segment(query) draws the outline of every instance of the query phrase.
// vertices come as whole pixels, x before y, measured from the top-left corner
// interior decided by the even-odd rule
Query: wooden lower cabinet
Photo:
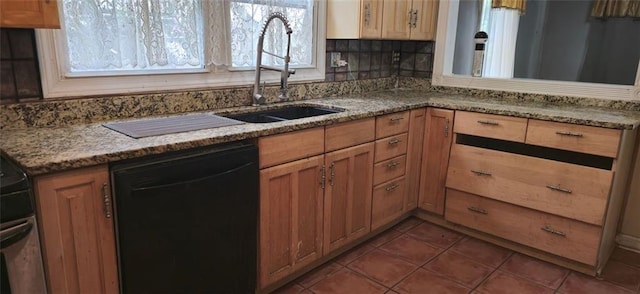
[[[405,213],[404,205],[404,201],[406,193],[406,181],[404,177],[400,177],[383,184],[374,187],[373,193],[372,206],[371,229],[374,230],[393,221]]]
[[[412,210],[417,207],[420,190],[420,176],[422,163],[424,135],[426,116],[426,110],[423,108],[410,111],[410,121],[408,135],[408,142],[406,160],[406,188],[404,206],[404,211],[407,212]]]
[[[111,198],[109,194],[109,175],[107,166],[99,166],[37,177],[33,180],[40,228],[48,293],[118,293],[118,282],[114,227],[111,208]]]
[[[322,170],[324,156],[320,155],[260,170],[260,209],[259,238],[260,242],[259,259],[259,287],[264,288],[316,260],[322,256],[323,195],[322,182]]]
[[[424,140],[420,178],[419,208],[442,215],[444,213],[445,195],[445,183],[450,152],[453,139],[453,127],[454,111],[441,109],[427,108],[426,116]]]
[[[326,185],[324,201],[324,255],[370,232],[373,167],[374,149],[373,143],[364,144],[328,153],[325,155],[326,175]]]
[[[0,3],[0,27],[27,28],[60,28],[60,24],[58,11],[57,0],[2,0]]]

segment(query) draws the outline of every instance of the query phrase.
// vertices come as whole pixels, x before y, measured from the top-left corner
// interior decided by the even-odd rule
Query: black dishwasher
[[[112,166],[111,170],[115,194],[116,220],[120,279],[122,293],[254,293],[256,285],[257,223],[259,186],[257,146],[244,143],[235,143],[211,148],[137,160]]]

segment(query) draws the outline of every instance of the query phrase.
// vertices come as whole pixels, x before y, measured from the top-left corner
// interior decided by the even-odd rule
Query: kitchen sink
[[[254,123],[267,123],[290,120],[336,113],[345,111],[341,109],[333,109],[316,106],[290,106],[288,107],[240,114],[226,115],[225,117],[245,122]]]

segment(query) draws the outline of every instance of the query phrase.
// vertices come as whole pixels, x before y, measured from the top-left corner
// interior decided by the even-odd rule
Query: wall
[[[590,17],[591,2],[587,1],[532,1],[527,3],[527,12],[521,16],[516,53],[516,61],[514,69],[514,78],[532,78],[550,80],[573,81],[632,85],[635,81],[637,61],[640,57],[640,22],[630,18],[611,18],[604,20]]]
[[[42,95],[35,43],[34,29],[0,29],[1,38],[0,65],[1,69],[0,76],[0,102],[4,103],[23,102],[41,99]]]
[[[479,5],[480,1],[460,1],[459,7],[458,18],[455,46],[453,65],[452,72],[456,74],[465,75],[471,75],[473,58],[475,45],[474,40],[474,36],[476,32],[476,28],[479,21]]]
[[[326,41],[327,64],[325,78],[325,82],[384,78],[394,76],[419,77],[430,78],[432,74],[434,42],[428,41],[366,40],[334,40],[330,39]],[[34,34],[34,29],[13,29],[1,28],[0,32],[2,36],[2,49],[0,56],[2,70],[0,80],[0,103],[5,104],[43,100]],[[343,59],[348,62],[348,66],[335,68],[329,66],[330,52],[340,52]],[[392,52],[400,53],[400,58],[398,62],[392,62]]]

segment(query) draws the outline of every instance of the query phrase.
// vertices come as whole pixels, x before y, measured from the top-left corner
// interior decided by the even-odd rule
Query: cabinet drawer
[[[377,139],[401,133],[408,131],[410,114],[408,110],[403,112],[401,112],[380,116],[376,118],[376,137]]]
[[[617,155],[621,134],[621,130],[610,129],[597,127],[536,120],[530,120],[526,138],[526,143],[536,145],[598,155],[615,158]]]
[[[383,161],[374,165],[374,170],[373,185],[377,185],[390,180],[404,175],[406,167],[406,155],[403,155]]]
[[[374,141],[375,137],[375,118],[371,118],[355,121],[342,123],[325,127],[325,136],[326,152],[328,152],[364,143]]]
[[[259,150],[259,156],[260,168],[270,167],[278,164],[292,161],[324,153],[324,128],[322,127],[269,136],[259,138],[258,142]]]
[[[511,141],[524,142],[527,128],[527,119],[523,118],[519,118],[497,115],[478,113],[459,111],[455,112],[454,132],[459,133]]]
[[[372,220],[371,229],[373,230],[390,222],[403,214],[405,189],[405,178],[401,177],[375,187],[373,191],[372,208]]]
[[[406,153],[407,147],[408,146],[407,141],[408,137],[406,132],[404,134],[392,136],[387,138],[377,140],[375,143],[375,162],[379,162],[383,160],[389,159]]]
[[[446,211],[445,216],[448,221],[459,224],[535,248],[590,265],[595,265],[600,241],[601,227],[592,225],[497,201],[482,197],[469,194],[451,189],[447,189]]]
[[[455,144],[452,149],[446,183],[447,187],[523,206],[598,225],[602,225],[613,175],[611,171],[498,151]]]

